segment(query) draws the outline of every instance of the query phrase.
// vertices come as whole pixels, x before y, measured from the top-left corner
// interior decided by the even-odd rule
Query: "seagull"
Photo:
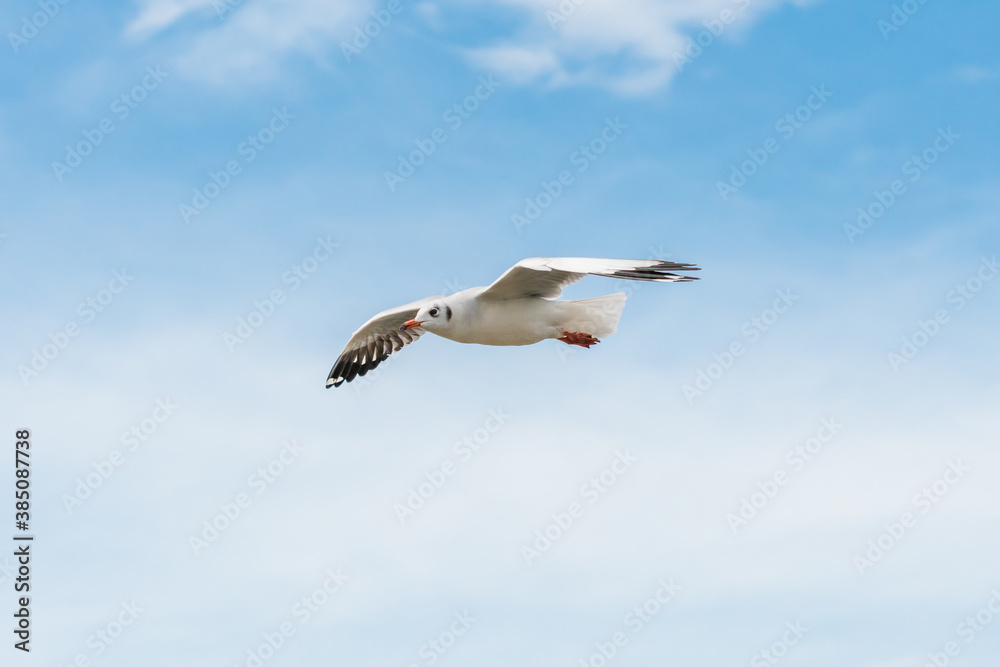
[[[501,346],[529,345],[548,339],[587,348],[615,332],[627,297],[623,292],[577,301],[555,301],[565,287],[589,275],[653,282],[687,282],[698,278],[673,272],[700,271],[696,265],[666,261],[583,258],[530,258],[520,261],[489,286],[474,287],[446,296],[432,296],[376,314],[355,332],[334,365],[326,382],[326,387],[337,387],[367,373],[427,331],[459,343]]]

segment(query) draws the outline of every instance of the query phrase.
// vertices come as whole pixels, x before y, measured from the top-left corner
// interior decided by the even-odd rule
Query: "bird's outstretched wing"
[[[526,297],[557,298],[564,287],[576,282],[588,274],[622,279],[663,282],[680,282],[696,280],[693,276],[682,275],[674,272],[700,270],[696,265],[656,260],[637,260],[582,258],[530,258],[521,261],[509,269],[481,294],[480,298],[499,300]]]
[[[334,365],[326,382],[326,387],[336,387],[352,380],[357,376],[363,376],[382,362],[391,354],[398,351],[425,333],[420,326],[401,331],[400,326],[405,322],[413,318],[422,306],[441,297],[429,297],[418,301],[381,312],[373,317],[354,333]]]

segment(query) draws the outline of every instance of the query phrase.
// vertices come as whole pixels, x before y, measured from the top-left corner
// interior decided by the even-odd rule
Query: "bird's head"
[[[426,305],[419,310],[413,318],[403,323],[400,327],[401,330],[413,328],[418,326],[429,331],[440,330],[446,328],[451,321],[453,313],[451,306],[443,301]]]

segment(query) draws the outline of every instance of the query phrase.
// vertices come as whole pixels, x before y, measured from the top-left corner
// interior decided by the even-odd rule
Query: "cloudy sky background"
[[[368,43],[354,39],[383,3],[161,0],[63,5],[48,19],[35,1],[6,4],[0,79],[0,266],[4,281],[0,392],[6,448],[18,427],[32,429],[34,649],[23,664],[68,665],[82,656],[96,665],[248,665],[267,635],[288,621],[295,631],[264,664],[428,665],[424,644],[448,631],[457,612],[477,619],[435,665],[580,665],[620,631],[628,638],[608,664],[748,665],[783,636],[788,622],[807,629],[780,664],[918,667],[955,640],[958,665],[993,665],[1000,656],[1000,621],[958,634],[1000,588],[997,426],[1000,280],[984,280],[1000,245],[996,115],[1000,62],[993,35],[1000,9],[989,1],[927,2],[905,20],[882,1],[590,0],[553,20],[560,4],[538,0],[405,2]],[[379,309],[491,281],[519,258],[540,255],[672,258],[704,266],[700,283],[640,286],[593,278],[566,291],[571,299],[629,290],[620,332],[587,351],[546,343],[528,348],[465,347],[428,335],[364,380],[325,391],[325,375],[353,330]],[[457,471],[402,525],[393,506],[450,459]],[[521,549],[575,500],[584,514],[529,565]],[[726,517],[779,470],[788,483],[735,534]],[[907,510],[917,518],[882,559],[859,572],[856,558]],[[242,492],[252,503],[196,555],[189,540]],[[587,503],[580,486],[609,467],[620,450],[637,460],[594,504]],[[446,139],[407,179],[390,189],[385,176],[440,127]],[[225,337],[276,289],[284,300],[248,339],[230,350]],[[812,460],[795,472],[785,454],[814,436],[825,418],[843,426]],[[564,169],[574,180],[531,224],[511,222]],[[304,623],[292,608],[338,570],[349,579]],[[637,633],[625,616],[657,593],[662,578],[680,589]],[[133,452],[121,437],[168,400],[179,407]],[[250,475],[279,456],[287,440],[302,451],[260,495]],[[954,465],[968,469],[925,514],[911,500]],[[197,216],[181,212],[231,160],[240,170]],[[848,228],[897,178],[905,189],[863,234]],[[289,121],[250,162],[239,147],[278,111]],[[768,144],[767,162],[724,200],[717,185]],[[65,500],[117,450],[122,464],[78,505]],[[69,172],[53,166],[103,123],[114,128]],[[493,410],[507,417],[469,462],[452,445],[481,433]],[[945,322],[904,365],[889,360],[943,309]],[[610,121],[625,128],[582,172],[579,153]],[[482,80],[499,84],[457,128],[446,112],[475,93]],[[109,646],[96,638],[133,600],[143,611]],[[33,376],[32,357],[74,323],[77,334]],[[126,288],[88,315],[117,271],[131,277]],[[0,557],[4,614],[13,612],[10,557]],[[746,350],[721,374],[712,365],[736,341]],[[935,161],[914,182],[911,159],[928,150]],[[700,396],[684,392],[703,372],[717,376]],[[769,311],[781,291],[793,302],[774,322]],[[310,264],[319,242],[338,246],[327,260]],[[806,119],[790,134],[777,123],[798,111]],[[121,95],[142,97],[123,119]],[[294,269],[315,268],[296,284]]]

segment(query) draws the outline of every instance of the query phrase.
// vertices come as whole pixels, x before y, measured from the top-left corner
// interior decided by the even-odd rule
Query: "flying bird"
[[[577,301],[557,301],[563,288],[589,275],[653,282],[687,282],[698,278],[677,273],[701,270],[692,264],[663,261],[584,258],[529,258],[519,262],[489,286],[471,288],[446,296],[434,296],[378,313],[354,333],[329,374],[325,387],[336,387],[368,372],[427,331],[457,342],[499,346],[528,345],[551,339],[587,348],[615,331],[627,297],[623,292]]]

